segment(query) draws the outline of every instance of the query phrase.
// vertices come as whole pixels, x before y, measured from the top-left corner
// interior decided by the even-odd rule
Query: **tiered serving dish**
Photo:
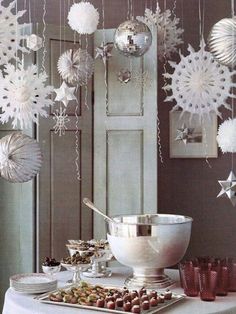
[[[14,275],[10,277],[10,287],[16,291],[18,292],[35,294],[36,293],[41,293],[51,291],[56,289],[57,285],[57,280],[56,280],[52,277],[46,274],[36,273],[31,273],[27,274],[20,274]]]

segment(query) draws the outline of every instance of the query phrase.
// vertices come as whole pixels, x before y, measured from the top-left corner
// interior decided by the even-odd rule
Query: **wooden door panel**
[[[96,60],[95,69],[94,90],[95,94],[94,117],[94,203],[108,215],[129,214],[156,213],[157,209],[157,49],[156,34],[154,34],[152,48],[141,58],[127,58],[120,54],[114,49],[107,65],[107,82],[104,81],[105,66],[100,60]],[[94,219],[94,233],[97,238],[106,237],[104,219],[95,214]],[[126,84],[121,84],[117,78],[117,73],[122,69],[131,69],[131,81]],[[132,75],[143,72],[147,72],[151,80],[147,86],[135,82]],[[103,38],[103,31],[96,31],[95,36],[95,46],[99,46]],[[114,30],[105,30],[106,42],[113,42]]]
[[[76,159],[75,146],[76,118],[75,114],[76,102],[70,102],[66,110],[70,120],[64,136],[59,137],[54,131],[53,127],[55,123],[53,119],[53,113],[60,105],[58,102],[50,111],[50,116],[46,119],[40,119],[38,131],[38,138],[43,150],[44,160],[38,183],[37,236],[37,263],[39,268],[44,256],[51,256],[60,259],[67,254],[65,245],[68,239],[91,239],[93,230],[92,221],[92,213],[82,203],[83,196],[92,198],[92,177],[93,173],[92,154],[92,135],[93,131],[92,126],[92,118],[93,114],[91,98],[92,90],[91,81],[88,90],[88,100],[89,110],[84,104],[85,91],[84,88],[78,88],[77,94],[78,98],[78,139],[79,158],[78,163],[81,176],[81,180],[77,179],[75,160]],[[46,43],[49,56],[46,60],[45,66],[49,75],[49,83],[57,88],[61,85],[61,80],[57,71],[57,61],[61,52],[74,47],[79,47],[78,43],[74,46],[74,36],[73,32],[66,28],[65,33],[66,42],[60,43],[60,31],[59,27],[53,26],[47,26],[47,32]],[[39,64],[43,57],[39,55]]]

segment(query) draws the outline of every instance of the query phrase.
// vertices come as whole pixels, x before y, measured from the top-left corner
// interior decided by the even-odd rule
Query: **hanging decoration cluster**
[[[15,132],[2,138],[0,141],[0,176],[10,182],[15,183],[21,183],[26,182],[30,180],[39,172],[42,162],[42,156],[39,145],[35,140],[28,136],[19,132]]]
[[[211,53],[205,50],[205,43],[203,39],[200,44],[200,50],[195,51],[191,45],[188,46],[189,55],[184,56],[180,53],[180,62],[176,63],[171,61],[168,62],[174,69],[173,74],[167,73],[162,74],[168,79],[171,79],[171,83],[162,88],[168,91],[172,91],[172,95],[167,97],[164,101],[171,101],[175,100],[176,104],[173,109],[174,110],[181,108],[184,112],[188,112],[192,115],[196,114],[201,118],[208,115],[212,112],[216,113],[219,117],[221,115],[218,109],[222,104],[225,108],[230,109],[230,107],[226,102],[229,97],[234,97],[231,93],[231,88],[236,86],[236,85],[232,80],[232,76],[235,75],[236,71],[231,72],[227,67],[218,63],[213,57]]]
[[[82,1],[83,2],[78,3],[74,3],[71,7],[68,16],[68,23],[72,30],[76,31],[80,34],[91,34],[95,32],[97,28],[99,21],[99,14],[97,10],[91,3]]]
[[[0,37],[0,65],[3,65],[3,72],[1,73],[0,96],[0,105],[1,107],[0,122],[3,123],[11,122],[14,129],[18,127],[23,128],[31,127],[31,123],[38,121],[37,116],[39,115],[44,117],[48,116],[45,108],[53,104],[52,100],[47,97],[52,93],[53,89],[52,87],[46,85],[47,76],[45,72],[41,73],[36,65],[32,65],[25,69],[24,64],[24,54],[30,51],[23,46],[23,39],[27,39],[27,47],[35,51],[39,49],[42,43],[39,38],[32,35],[30,36],[22,36],[24,25],[18,24],[18,19],[24,15],[25,10],[14,13],[13,12],[16,8],[16,1],[12,1],[7,8],[2,5],[3,1],[0,0],[0,24],[1,28]],[[18,56],[18,49],[23,54],[21,60]],[[13,66],[10,62],[15,60],[16,66]]]
[[[147,8],[145,12],[144,16],[136,16],[137,20],[147,24],[151,30],[155,27],[157,30],[157,40],[158,44],[157,46],[158,52],[158,56],[159,60],[163,61],[164,57],[170,58],[172,54],[177,52],[178,46],[183,43],[182,36],[184,30],[178,26],[180,20],[176,16],[172,17],[172,13],[169,9],[162,12],[157,1],[157,6],[155,12]]]

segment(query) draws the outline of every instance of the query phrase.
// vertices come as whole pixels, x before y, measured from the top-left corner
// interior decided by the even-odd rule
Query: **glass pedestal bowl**
[[[83,271],[83,276],[93,278],[110,277],[112,273],[111,270],[107,269],[106,265],[106,261],[107,262],[111,260],[113,256],[111,250],[109,249],[99,249],[91,258],[91,266],[85,271]]]
[[[72,284],[70,283],[76,284],[80,283],[81,279],[81,275],[80,277],[81,272],[85,271],[89,268],[90,264],[71,264],[61,263],[62,266],[67,270],[73,273],[72,279],[71,279],[66,282]]]
[[[55,273],[60,272],[61,268],[61,264],[54,266],[46,266],[42,265],[42,269],[45,274],[49,274],[49,275],[53,276]]]

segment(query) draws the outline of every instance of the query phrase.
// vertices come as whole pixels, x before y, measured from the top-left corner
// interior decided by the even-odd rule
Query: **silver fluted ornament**
[[[81,49],[76,50],[70,49],[69,49],[61,55],[58,61],[57,68],[58,66],[58,71],[62,78],[62,79],[71,84],[77,84],[81,86],[86,85],[87,85],[88,81],[92,76],[94,71],[94,61],[90,54],[85,50]]]
[[[225,65],[234,67],[236,64],[236,17],[232,18],[225,18],[219,21],[213,26],[209,35],[208,42],[209,48],[215,59],[220,63]]]
[[[39,145],[35,140],[28,136],[19,132],[15,132],[2,138],[0,141],[0,176],[10,182],[15,183],[21,183],[26,182],[32,179],[39,171],[41,167],[42,161],[42,156],[41,151]]]
[[[142,22],[133,19],[124,22],[118,26],[115,32],[114,39],[114,43],[117,50],[126,56],[140,57],[146,53],[150,47],[152,43],[152,35],[150,30],[148,26]]]

